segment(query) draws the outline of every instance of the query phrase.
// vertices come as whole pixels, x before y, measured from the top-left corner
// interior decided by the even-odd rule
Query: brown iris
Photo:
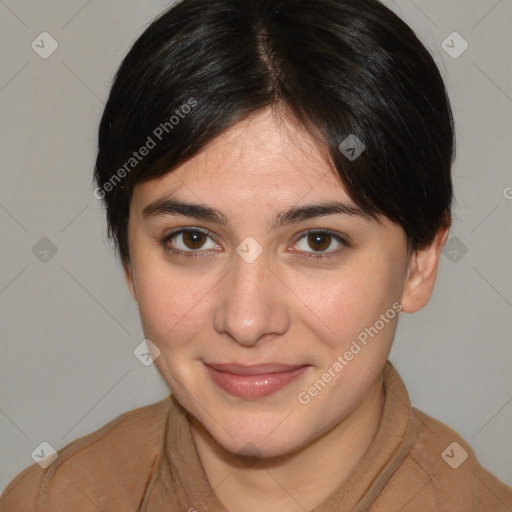
[[[199,249],[205,244],[206,240],[207,234],[199,231],[184,231],[182,234],[184,244],[190,249]]]
[[[325,233],[310,233],[307,239],[309,246],[317,251],[324,251],[330,246],[332,235]],[[322,247],[318,247],[319,244]]]

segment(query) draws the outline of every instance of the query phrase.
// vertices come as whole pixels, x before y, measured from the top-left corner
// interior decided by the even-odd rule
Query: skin
[[[306,405],[296,398],[327,371],[364,329],[371,326],[396,303],[401,303],[403,312],[415,312],[428,302],[434,285],[440,252],[448,234],[446,229],[440,230],[431,246],[409,254],[403,227],[383,217],[378,221],[363,216],[340,214],[324,216],[271,228],[276,215],[287,208],[330,200],[355,206],[314,140],[291,120],[267,109],[231,127],[193,158],[165,176],[135,186],[128,225],[130,262],[125,268],[127,282],[134,299],[138,301],[144,334],[161,350],[154,363],[180,403],[193,414],[192,434],[204,471],[218,498],[230,511],[245,512],[256,510],[297,511],[316,507],[347,478],[367,450],[378,428],[383,408],[383,370],[394,338],[398,314]],[[202,362],[234,362],[248,365],[269,362],[311,365],[301,377],[271,396],[249,399],[229,395],[212,381]],[[181,215],[144,215],[144,209],[156,200],[170,196],[186,201],[204,204],[222,211],[230,222],[230,227]],[[205,258],[189,258],[168,253],[160,239],[182,227],[207,228],[216,238],[199,235],[199,242],[183,234],[167,241],[167,247],[206,254]],[[250,235],[264,251],[250,264],[237,254],[236,249]],[[319,242],[303,234],[314,227],[334,231],[349,243],[345,246],[327,234]],[[314,253],[330,254],[325,260],[307,259]]]

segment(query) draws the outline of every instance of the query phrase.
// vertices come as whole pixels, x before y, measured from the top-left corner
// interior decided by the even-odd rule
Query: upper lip
[[[203,363],[217,370],[240,375],[257,375],[269,373],[288,372],[308,365],[302,364],[293,364],[271,363],[252,365],[246,365],[231,363]]]

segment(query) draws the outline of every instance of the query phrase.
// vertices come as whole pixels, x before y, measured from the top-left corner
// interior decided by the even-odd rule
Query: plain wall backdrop
[[[124,283],[122,271],[105,236],[104,210],[93,194],[92,174],[95,157],[97,128],[115,71],[129,48],[152,19],[171,4],[162,0],[44,0],[0,0],[0,115],[2,120],[0,139],[0,233],[1,255],[0,278],[1,351],[0,368],[0,490],[32,460],[31,453],[44,441],[59,449],[69,442],[96,429],[123,412],[163,399],[170,393],[154,366],[144,366],[132,353],[144,338],[135,306]],[[402,314],[391,358],[408,387],[413,405],[455,429],[471,444],[483,466],[512,486],[512,228],[512,78],[510,61],[512,6],[511,0],[389,0],[384,2],[409,23],[433,54],[446,81],[455,116],[458,147],[454,178],[457,206],[448,245],[443,254],[435,290],[429,306],[415,315]]]

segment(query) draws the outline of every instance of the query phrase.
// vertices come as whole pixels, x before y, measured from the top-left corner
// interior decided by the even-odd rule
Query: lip
[[[301,376],[308,369],[310,365],[293,365],[277,363],[271,363],[259,365],[246,365],[218,363],[204,363],[207,370],[214,383],[227,392],[234,396],[246,398],[256,398],[268,396],[273,394],[280,390]]]

